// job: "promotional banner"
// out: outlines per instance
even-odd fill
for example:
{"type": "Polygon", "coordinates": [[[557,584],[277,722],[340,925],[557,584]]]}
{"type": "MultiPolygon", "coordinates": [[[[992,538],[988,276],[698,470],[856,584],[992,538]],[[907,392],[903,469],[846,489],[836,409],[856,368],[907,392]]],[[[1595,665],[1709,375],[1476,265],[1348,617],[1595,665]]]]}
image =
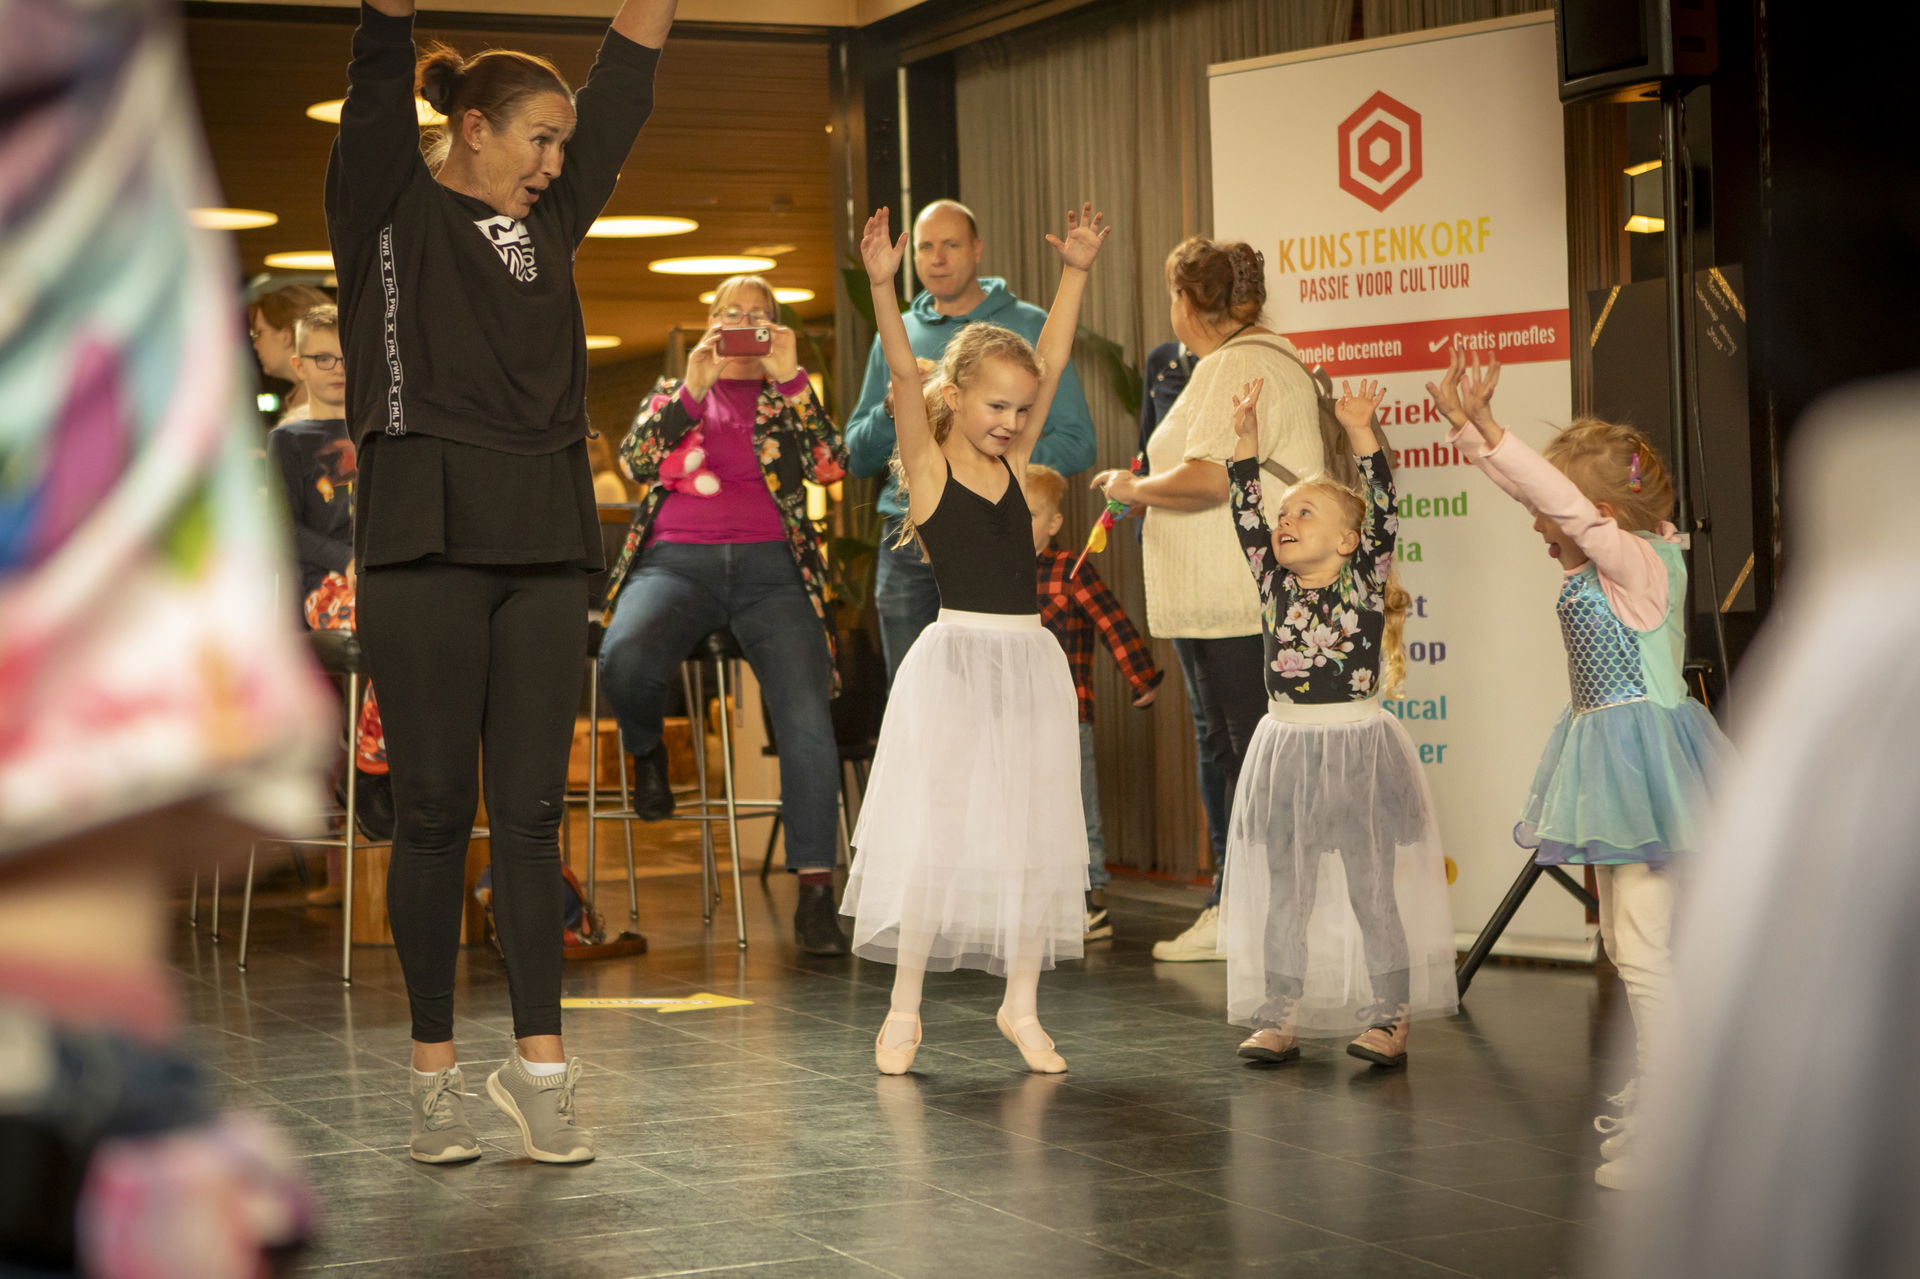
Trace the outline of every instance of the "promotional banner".
{"type": "MultiPolygon", "coordinates": [[[[1438,379],[1454,349],[1498,356],[1504,370],[1494,407],[1501,422],[1541,448],[1571,411],[1562,119],[1550,12],[1210,68],[1215,238],[1248,241],[1265,255],[1269,323],[1335,379],[1381,378],[1389,390],[1380,415],[1394,450],[1401,505],[1400,566],[1414,603],[1406,630],[1410,677],[1404,698],[1392,704],[1418,745],[1436,799],[1446,854],[1459,868],[1451,902],[1462,945],[1479,931],[1527,860],[1511,838],[1542,746],[1568,691],[1554,608],[1561,573],[1526,512],[1452,449],[1423,384],[1438,379]]],[[[1543,879],[1507,933],[1500,952],[1591,959],[1594,933],[1574,899],[1543,879]]]]}

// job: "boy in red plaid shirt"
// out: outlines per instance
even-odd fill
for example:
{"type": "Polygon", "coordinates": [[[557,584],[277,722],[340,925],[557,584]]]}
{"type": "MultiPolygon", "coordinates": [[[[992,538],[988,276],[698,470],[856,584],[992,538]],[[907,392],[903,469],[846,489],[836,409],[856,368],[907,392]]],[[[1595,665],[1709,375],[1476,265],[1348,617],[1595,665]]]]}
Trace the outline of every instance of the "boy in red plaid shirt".
{"type": "Polygon", "coordinates": [[[1108,881],[1093,739],[1094,699],[1092,674],[1095,630],[1099,631],[1133,690],[1132,705],[1141,709],[1152,704],[1163,673],[1155,667],[1148,648],[1089,560],[1070,578],[1075,555],[1052,547],[1051,540],[1063,524],[1064,477],[1047,465],[1028,464],[1023,488],[1031,511],[1037,574],[1038,607],[1043,622],[1065,649],[1078,696],[1081,761],[1081,790],[1090,859],[1086,939],[1110,938],[1113,932],[1104,901],[1104,889],[1108,881]]]}

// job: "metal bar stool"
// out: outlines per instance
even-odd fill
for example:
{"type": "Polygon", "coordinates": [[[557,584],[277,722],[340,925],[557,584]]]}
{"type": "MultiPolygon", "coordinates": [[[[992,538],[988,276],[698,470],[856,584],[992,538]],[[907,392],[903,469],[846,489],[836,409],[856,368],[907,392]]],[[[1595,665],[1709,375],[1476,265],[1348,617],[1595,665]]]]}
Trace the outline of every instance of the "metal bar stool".
{"type": "MultiPolygon", "coordinates": [[[[360,839],[357,824],[357,773],[355,762],[355,738],[366,686],[364,652],[354,632],[349,630],[316,630],[309,632],[309,643],[319,664],[329,674],[347,679],[347,713],[345,723],[345,807],[328,811],[323,816],[344,818],[342,835],[268,841],[291,847],[343,848],[344,885],[341,973],[343,984],[351,984],[352,965],[355,855],[357,848],[391,846],[393,841],[360,839]]],[[[256,860],[259,842],[250,846],[243,898],[238,970],[246,971],[256,860]]],[[[472,836],[485,839],[490,834],[486,827],[474,826],[472,836]]],[[[218,884],[217,873],[214,881],[216,920],[218,884]]]]}
{"type": "MultiPolygon", "coordinates": [[[[597,805],[599,756],[598,744],[601,703],[599,684],[599,657],[605,634],[604,624],[596,616],[590,619],[588,637],[588,702],[590,721],[588,744],[588,783],[586,793],[588,820],[586,828],[587,872],[585,887],[588,911],[594,911],[597,893],[595,874],[597,863],[597,825],[595,815],[597,805]]],[[[629,888],[629,909],[631,930],[637,933],[639,928],[635,854],[631,821],[624,821],[623,828],[629,888]]],[[[625,750],[616,749],[620,780],[623,812],[632,808],[625,750]]]]}
{"type": "MultiPolygon", "coordinates": [[[[728,827],[738,948],[748,948],[742,887],[739,823],[743,818],[773,817],[781,811],[777,799],[741,799],[735,792],[733,739],[727,701],[738,689],[738,663],[744,658],[731,632],[723,628],[701,639],[682,666],[682,679],[690,717],[694,722],[693,745],[697,775],[696,798],[683,800],[676,796],[676,810],[668,820],[700,822],[702,846],[703,922],[710,925],[721,895],[713,825],[723,821],[728,827]],[[706,663],[713,663],[720,714],[723,796],[717,800],[711,795],[704,725],[706,663]]],[[[590,744],[587,839],[589,894],[595,867],[597,823],[610,820],[622,821],[631,851],[631,822],[641,820],[633,808],[624,748],[620,753],[621,807],[603,810],[598,803],[597,731],[590,744]]],[[[590,677],[590,703],[598,710],[598,667],[595,662],[590,677]]]]}

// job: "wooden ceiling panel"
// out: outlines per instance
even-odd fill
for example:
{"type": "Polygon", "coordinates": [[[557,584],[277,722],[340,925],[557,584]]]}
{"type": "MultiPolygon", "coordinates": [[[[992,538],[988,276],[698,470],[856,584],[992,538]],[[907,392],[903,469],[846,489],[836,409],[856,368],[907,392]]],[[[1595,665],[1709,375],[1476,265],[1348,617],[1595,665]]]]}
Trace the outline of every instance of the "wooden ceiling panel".
{"type": "MultiPolygon", "coordinates": [[[[688,235],[632,240],[588,240],[575,264],[589,331],[620,335],[623,346],[594,355],[599,362],[660,350],[669,327],[700,322],[705,313],[696,296],[716,282],[712,278],[664,276],[645,269],[660,257],[739,253],[748,246],[783,243],[797,246],[768,274],[774,283],[811,289],[816,299],[797,308],[804,316],[822,316],[832,311],[835,275],[830,138],[829,46],[821,40],[675,38],[663,55],[652,116],[622,173],[606,213],[684,216],[702,224],[688,235]]],[[[351,28],[343,23],[191,16],[186,25],[192,73],[225,203],[279,214],[279,225],[235,237],[245,270],[258,273],[268,253],[327,247],[322,198],[325,165],[335,128],[304,116],[308,104],[344,95],[351,28]]],[[[550,58],[576,86],[585,78],[599,41],[597,36],[471,29],[437,30],[423,22],[418,39],[442,38],[468,54],[487,47],[516,47],[550,58]]]]}

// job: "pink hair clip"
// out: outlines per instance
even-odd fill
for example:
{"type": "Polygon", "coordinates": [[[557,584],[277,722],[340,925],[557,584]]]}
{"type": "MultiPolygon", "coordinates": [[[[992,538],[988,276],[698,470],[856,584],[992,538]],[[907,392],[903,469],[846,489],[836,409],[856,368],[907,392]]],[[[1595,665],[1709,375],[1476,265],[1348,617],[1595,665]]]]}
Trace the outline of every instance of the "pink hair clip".
{"type": "Polygon", "coordinates": [[[1632,456],[1629,472],[1629,490],[1636,493],[1642,492],[1642,469],[1641,456],[1637,448],[1632,456]]]}

